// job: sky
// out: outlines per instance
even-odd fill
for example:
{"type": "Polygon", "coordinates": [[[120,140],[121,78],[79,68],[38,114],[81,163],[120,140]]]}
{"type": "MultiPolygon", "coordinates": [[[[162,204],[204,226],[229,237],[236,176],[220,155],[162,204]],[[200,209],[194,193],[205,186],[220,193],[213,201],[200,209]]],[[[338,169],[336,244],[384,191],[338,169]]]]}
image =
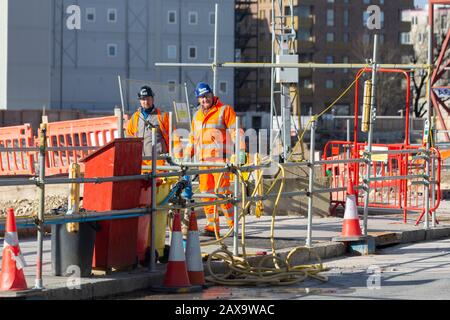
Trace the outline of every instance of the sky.
{"type": "Polygon", "coordinates": [[[418,7],[424,8],[425,4],[429,3],[428,2],[428,0],[414,0],[415,5],[420,6],[418,7]]]}

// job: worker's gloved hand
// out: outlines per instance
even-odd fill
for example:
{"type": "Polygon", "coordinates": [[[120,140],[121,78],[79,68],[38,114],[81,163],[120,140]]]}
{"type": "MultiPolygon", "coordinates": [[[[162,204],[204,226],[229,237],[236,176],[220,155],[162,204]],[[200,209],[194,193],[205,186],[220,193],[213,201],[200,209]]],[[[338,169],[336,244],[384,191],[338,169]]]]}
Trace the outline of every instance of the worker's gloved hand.
{"type": "Polygon", "coordinates": [[[242,165],[246,164],[247,160],[246,154],[245,151],[240,151],[238,156],[239,164],[242,165]]]}
{"type": "Polygon", "coordinates": [[[193,195],[191,179],[190,180],[190,176],[183,176],[182,181],[183,179],[186,183],[186,185],[181,195],[182,195],[182,197],[188,200],[191,200],[193,195]]]}

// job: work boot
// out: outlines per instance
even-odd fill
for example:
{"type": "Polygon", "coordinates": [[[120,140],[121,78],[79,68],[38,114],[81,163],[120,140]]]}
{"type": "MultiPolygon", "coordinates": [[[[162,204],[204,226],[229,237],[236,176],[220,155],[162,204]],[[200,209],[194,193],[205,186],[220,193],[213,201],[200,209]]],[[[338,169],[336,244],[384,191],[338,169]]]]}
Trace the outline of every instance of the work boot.
{"type": "MultiPolygon", "coordinates": [[[[212,230],[205,228],[201,234],[199,235],[207,237],[211,237],[215,238],[216,237],[215,234],[214,230],[212,230]]],[[[218,229],[218,234],[220,238],[220,232],[218,229]]]]}

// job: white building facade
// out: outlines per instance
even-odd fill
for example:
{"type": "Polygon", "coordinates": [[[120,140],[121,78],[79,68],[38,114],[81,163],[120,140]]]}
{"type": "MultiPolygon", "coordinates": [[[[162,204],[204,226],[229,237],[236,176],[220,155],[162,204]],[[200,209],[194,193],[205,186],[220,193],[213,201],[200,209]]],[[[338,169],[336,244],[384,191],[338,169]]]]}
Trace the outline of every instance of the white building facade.
{"type": "MultiPolygon", "coordinates": [[[[218,54],[220,61],[234,61],[234,1],[222,0],[213,1],[205,0],[44,0],[37,1],[21,0],[1,0],[0,5],[0,109],[40,109],[44,106],[53,109],[76,109],[98,111],[111,110],[121,102],[117,77],[167,84],[186,84],[193,104],[193,92],[197,82],[204,81],[212,84],[213,76],[211,68],[181,68],[155,67],[155,62],[212,63],[214,51],[214,4],[219,3],[219,47],[218,54]],[[80,29],[69,30],[67,23],[74,15],[66,10],[73,4],[80,8],[80,29]]],[[[218,94],[225,103],[233,103],[234,85],[233,70],[220,70],[218,81],[218,94]]],[[[132,96],[138,92],[128,92],[132,96]]]]}

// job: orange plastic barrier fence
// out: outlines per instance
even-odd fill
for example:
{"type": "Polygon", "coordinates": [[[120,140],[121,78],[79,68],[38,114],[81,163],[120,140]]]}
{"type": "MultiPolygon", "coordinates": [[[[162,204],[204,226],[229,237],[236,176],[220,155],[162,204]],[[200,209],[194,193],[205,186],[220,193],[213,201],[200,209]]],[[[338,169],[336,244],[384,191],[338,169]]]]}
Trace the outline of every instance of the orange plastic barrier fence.
{"type": "MultiPolygon", "coordinates": [[[[426,172],[426,162],[415,153],[405,153],[403,154],[382,154],[372,155],[371,177],[382,177],[386,180],[370,181],[369,207],[399,209],[403,211],[405,223],[408,211],[417,211],[422,213],[416,224],[422,217],[425,210],[425,202],[430,200],[425,198],[425,185],[417,182],[422,181],[422,178],[404,179],[396,179],[395,176],[422,175],[426,172]]],[[[348,187],[349,175],[351,175],[354,185],[362,185],[367,172],[367,165],[363,163],[352,163],[350,164],[327,164],[323,166],[324,172],[328,179],[330,188],[348,187]]],[[[330,141],[324,147],[323,160],[337,160],[362,158],[367,144],[359,143],[354,147],[353,142],[343,141],[330,141]]],[[[434,187],[435,198],[431,200],[430,213],[436,210],[440,203],[440,190],[441,158],[439,151],[431,147],[432,156],[430,167],[432,171],[432,180],[436,182],[430,186],[430,199],[434,187]]],[[[334,215],[338,205],[345,206],[346,191],[330,192],[330,214],[334,215]]],[[[409,145],[397,144],[373,144],[373,150],[394,150],[417,149],[418,147],[409,145]]],[[[364,206],[364,192],[357,191],[358,206],[364,206]]]]}
{"type": "MultiPolygon", "coordinates": [[[[99,147],[104,145],[118,137],[118,122],[116,116],[103,117],[47,123],[47,143],[48,147],[99,147]]],[[[89,150],[75,150],[53,151],[48,151],[46,161],[46,174],[50,175],[67,173],[71,162],[76,163],[85,156],[94,151],[94,149],[89,150]]]]}
{"type": "MultiPolygon", "coordinates": [[[[0,162],[0,175],[31,175],[35,173],[34,160],[35,160],[33,152],[21,151],[2,151],[0,154],[1,161],[0,162]]],[[[0,147],[4,148],[21,147],[34,147],[32,129],[29,123],[20,126],[6,127],[0,128],[0,147]]]]}

